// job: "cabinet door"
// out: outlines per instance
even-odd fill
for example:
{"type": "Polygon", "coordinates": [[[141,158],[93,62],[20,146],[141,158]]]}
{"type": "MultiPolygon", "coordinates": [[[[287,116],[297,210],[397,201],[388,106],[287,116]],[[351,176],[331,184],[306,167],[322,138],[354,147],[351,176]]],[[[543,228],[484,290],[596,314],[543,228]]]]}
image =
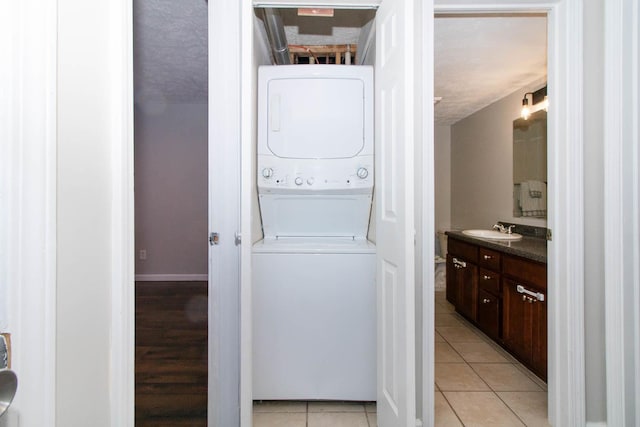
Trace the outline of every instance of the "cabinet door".
{"type": "Polygon", "coordinates": [[[499,298],[479,288],[478,292],[477,323],[481,330],[494,339],[498,338],[499,334],[499,298]]]}
{"type": "Polygon", "coordinates": [[[446,298],[449,302],[455,306],[457,305],[458,284],[457,275],[457,270],[453,262],[453,258],[451,255],[447,255],[446,272],[446,298]]]}
{"type": "Polygon", "coordinates": [[[454,258],[454,268],[456,277],[458,293],[456,297],[457,301],[456,310],[474,322],[476,320],[477,300],[478,274],[478,269],[476,265],[466,261],[454,258]]]}
{"type": "Polygon", "coordinates": [[[547,377],[547,311],[546,300],[544,301],[534,301],[533,306],[534,313],[533,318],[533,331],[532,354],[532,370],[546,381],[547,377]]]}
{"type": "Polygon", "coordinates": [[[523,295],[517,292],[517,287],[518,283],[509,279],[504,279],[503,286],[503,337],[504,343],[508,348],[525,362],[530,363],[532,355],[533,327],[533,303],[529,302],[523,295]]]}

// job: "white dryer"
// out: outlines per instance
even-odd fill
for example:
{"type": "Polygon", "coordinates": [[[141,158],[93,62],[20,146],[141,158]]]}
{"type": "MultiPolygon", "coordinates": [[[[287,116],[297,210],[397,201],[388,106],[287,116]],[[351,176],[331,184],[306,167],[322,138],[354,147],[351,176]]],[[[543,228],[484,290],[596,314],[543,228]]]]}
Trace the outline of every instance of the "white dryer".
{"type": "Polygon", "coordinates": [[[375,245],[367,240],[373,185],[373,72],[372,67],[313,65],[268,66],[259,68],[258,131],[258,191],[264,238],[253,246],[252,272],[253,356],[253,398],[259,400],[376,400],[376,314],[375,245]]]}

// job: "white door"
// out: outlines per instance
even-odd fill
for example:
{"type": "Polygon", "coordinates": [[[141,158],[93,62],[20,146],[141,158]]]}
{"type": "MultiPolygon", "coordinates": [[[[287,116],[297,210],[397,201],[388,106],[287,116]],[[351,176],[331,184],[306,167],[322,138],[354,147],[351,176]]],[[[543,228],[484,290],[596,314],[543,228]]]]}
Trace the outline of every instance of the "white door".
{"type": "Polygon", "coordinates": [[[383,427],[415,426],[416,418],[414,267],[414,157],[414,96],[414,61],[415,54],[414,47],[416,29],[414,23],[415,6],[416,0],[383,0],[376,15],[376,62],[375,66],[376,126],[375,138],[376,168],[377,281],[378,293],[378,391],[377,398],[378,426],[383,427]]]}

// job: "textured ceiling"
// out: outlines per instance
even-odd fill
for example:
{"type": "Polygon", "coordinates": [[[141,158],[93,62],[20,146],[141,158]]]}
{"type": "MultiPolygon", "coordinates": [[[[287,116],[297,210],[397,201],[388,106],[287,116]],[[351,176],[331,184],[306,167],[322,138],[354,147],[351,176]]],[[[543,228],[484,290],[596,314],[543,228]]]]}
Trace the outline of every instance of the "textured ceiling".
{"type": "MultiPolygon", "coordinates": [[[[443,98],[435,107],[436,124],[450,125],[526,85],[546,81],[546,18],[530,16],[454,16],[436,17],[435,24],[435,95],[443,98]]],[[[205,0],[134,0],[134,64],[135,98],[137,103],[207,103],[207,4],[205,0]]],[[[295,10],[283,9],[282,14],[289,43],[311,45],[356,43],[362,26],[372,19],[374,13],[368,10],[346,11],[336,9],[334,18],[298,17],[295,10]]]]}
{"type": "Polygon", "coordinates": [[[134,0],[134,79],[136,103],[207,103],[207,76],[208,72],[207,61],[207,4],[205,0],[134,0]]]}
{"type": "Polygon", "coordinates": [[[505,17],[489,16],[485,17],[436,17],[434,30],[435,52],[435,85],[434,90],[435,96],[444,98],[435,106],[435,120],[437,124],[450,125],[467,116],[529,84],[545,82],[547,65],[546,44],[546,17],[505,17]]]}

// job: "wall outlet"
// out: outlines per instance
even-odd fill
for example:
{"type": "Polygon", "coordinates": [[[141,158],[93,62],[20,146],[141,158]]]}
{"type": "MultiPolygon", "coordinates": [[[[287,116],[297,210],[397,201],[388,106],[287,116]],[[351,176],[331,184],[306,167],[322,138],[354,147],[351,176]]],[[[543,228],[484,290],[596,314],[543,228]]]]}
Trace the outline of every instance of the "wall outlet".
{"type": "Polygon", "coordinates": [[[146,260],[147,258],[147,253],[146,249],[141,249],[139,252],[139,259],[142,260],[146,260]]]}

